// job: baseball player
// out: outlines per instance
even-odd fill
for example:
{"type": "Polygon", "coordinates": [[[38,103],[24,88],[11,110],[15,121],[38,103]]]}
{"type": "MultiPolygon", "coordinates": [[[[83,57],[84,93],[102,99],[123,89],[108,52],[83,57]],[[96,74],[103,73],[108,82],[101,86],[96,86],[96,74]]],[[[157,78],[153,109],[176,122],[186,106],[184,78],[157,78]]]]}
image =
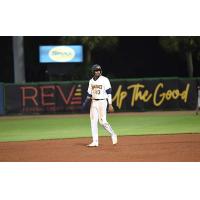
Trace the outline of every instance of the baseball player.
{"type": "Polygon", "coordinates": [[[88,102],[89,101],[91,100],[90,113],[92,137],[93,140],[91,144],[87,145],[89,147],[96,147],[99,145],[98,132],[98,120],[101,125],[102,125],[104,129],[110,133],[113,145],[117,145],[117,136],[110,125],[107,121],[106,119],[107,107],[107,100],[108,102],[108,111],[110,112],[114,112],[114,110],[112,104],[111,85],[109,79],[103,76],[102,75],[102,70],[100,66],[101,65],[96,64],[92,66],[92,69],[93,77],[89,82],[89,84],[87,92],[87,96],[85,101],[82,106],[84,108],[88,102]]]}

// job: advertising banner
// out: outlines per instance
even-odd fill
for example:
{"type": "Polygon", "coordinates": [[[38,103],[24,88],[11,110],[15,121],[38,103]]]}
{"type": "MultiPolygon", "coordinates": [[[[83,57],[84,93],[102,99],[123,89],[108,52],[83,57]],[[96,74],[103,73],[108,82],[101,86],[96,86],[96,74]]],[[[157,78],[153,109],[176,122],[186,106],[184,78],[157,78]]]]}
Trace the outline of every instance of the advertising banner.
{"type": "Polygon", "coordinates": [[[41,46],[39,47],[40,63],[68,63],[66,62],[74,63],[78,63],[83,62],[83,46],[81,45],[66,45],[64,46],[41,46]]]}
{"type": "Polygon", "coordinates": [[[135,81],[126,81],[122,84],[114,83],[113,102],[114,107],[119,111],[138,111],[161,110],[169,110],[194,109],[196,104],[196,84],[195,80],[182,80],[176,79],[164,80],[160,79],[152,80],[147,80],[143,80],[135,81]]]}
{"type": "MultiPolygon", "coordinates": [[[[195,109],[197,101],[196,82],[195,80],[183,79],[157,79],[153,80],[143,79],[135,80],[111,81],[112,89],[113,105],[116,112],[134,112],[164,110],[191,110],[195,109]]],[[[5,87],[6,111],[8,113],[81,113],[81,106],[86,96],[88,82],[76,83],[69,83],[39,84],[29,84],[21,85],[7,84],[5,87]]],[[[89,112],[89,104],[86,111],[89,112]]]]}
{"type": "Polygon", "coordinates": [[[6,85],[5,89],[6,103],[6,109],[7,113],[47,113],[68,112],[66,113],[78,112],[81,108],[82,101],[83,96],[82,85],[80,84],[76,84],[70,83],[72,84],[53,84],[31,85],[6,85]]]}

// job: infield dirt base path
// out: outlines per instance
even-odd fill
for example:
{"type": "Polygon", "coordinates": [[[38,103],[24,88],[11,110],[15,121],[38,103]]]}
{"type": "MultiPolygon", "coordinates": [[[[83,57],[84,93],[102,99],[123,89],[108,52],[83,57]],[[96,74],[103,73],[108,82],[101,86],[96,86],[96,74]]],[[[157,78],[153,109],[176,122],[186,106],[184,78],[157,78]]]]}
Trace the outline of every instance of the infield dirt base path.
{"type": "Polygon", "coordinates": [[[113,146],[109,137],[100,137],[100,147],[85,147],[90,142],[90,138],[49,140],[18,142],[0,142],[0,161],[15,162],[26,162],[30,161],[35,162],[59,162],[63,161],[78,162],[131,162],[135,161],[139,162],[148,161],[163,161],[167,162],[174,161],[178,162],[183,161],[200,161],[200,134],[179,134],[175,135],[162,135],[140,136],[125,136],[119,137],[119,145],[113,146]]]}

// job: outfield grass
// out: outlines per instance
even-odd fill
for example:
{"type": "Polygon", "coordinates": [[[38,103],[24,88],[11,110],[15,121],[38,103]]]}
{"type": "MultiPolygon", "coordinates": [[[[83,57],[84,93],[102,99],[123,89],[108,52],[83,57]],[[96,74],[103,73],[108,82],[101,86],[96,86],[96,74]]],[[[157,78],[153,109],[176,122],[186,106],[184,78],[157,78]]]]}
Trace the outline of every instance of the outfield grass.
{"type": "MultiPolygon", "coordinates": [[[[68,138],[87,137],[91,137],[89,115],[71,116],[67,115],[65,116],[58,116],[44,117],[46,116],[20,117],[0,118],[0,141],[21,141],[32,140],[49,139],[68,138]]],[[[109,115],[108,120],[117,134],[121,136],[124,135],[137,135],[160,134],[189,133],[200,133],[200,116],[195,116],[193,113],[189,112],[188,113],[168,114],[163,113],[157,114],[149,113],[151,114],[142,114],[118,115],[109,115]]],[[[99,135],[104,136],[108,135],[101,126],[99,129],[99,135]]]]}

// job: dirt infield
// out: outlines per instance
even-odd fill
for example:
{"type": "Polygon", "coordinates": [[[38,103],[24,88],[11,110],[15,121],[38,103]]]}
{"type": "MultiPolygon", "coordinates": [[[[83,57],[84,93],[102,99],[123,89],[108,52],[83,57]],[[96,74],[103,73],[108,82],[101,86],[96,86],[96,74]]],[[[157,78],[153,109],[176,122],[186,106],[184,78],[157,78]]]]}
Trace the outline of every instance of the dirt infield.
{"type": "Polygon", "coordinates": [[[13,162],[19,162],[23,161],[26,162],[30,161],[35,162],[62,162],[60,161],[81,162],[131,162],[135,161],[139,162],[148,161],[164,161],[168,162],[175,161],[179,162],[186,161],[200,161],[200,134],[180,134],[176,135],[142,136],[127,136],[119,137],[119,144],[115,146],[112,145],[109,137],[100,137],[100,146],[91,148],[85,146],[87,145],[91,138],[48,140],[21,142],[0,142],[0,161],[13,162]]]}

